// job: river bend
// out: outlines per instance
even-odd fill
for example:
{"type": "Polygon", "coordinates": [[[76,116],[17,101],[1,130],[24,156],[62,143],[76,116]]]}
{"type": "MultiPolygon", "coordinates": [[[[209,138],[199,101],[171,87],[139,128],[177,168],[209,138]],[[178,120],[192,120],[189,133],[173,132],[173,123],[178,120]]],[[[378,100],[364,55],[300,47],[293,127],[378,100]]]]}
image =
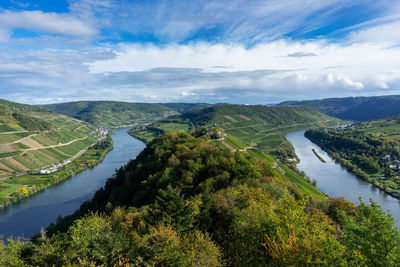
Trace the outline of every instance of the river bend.
{"type": "Polygon", "coordinates": [[[0,210],[0,234],[4,239],[10,236],[16,236],[28,238],[38,233],[42,227],[46,228],[50,223],[54,223],[59,215],[64,216],[69,215],[79,208],[82,203],[92,197],[96,191],[104,185],[106,180],[114,174],[115,170],[127,163],[130,159],[134,158],[144,149],[145,145],[142,141],[134,138],[127,133],[128,128],[121,128],[115,130],[112,135],[114,143],[114,148],[105,156],[104,160],[93,168],[85,170],[60,183],[6,208],[0,210]]]}

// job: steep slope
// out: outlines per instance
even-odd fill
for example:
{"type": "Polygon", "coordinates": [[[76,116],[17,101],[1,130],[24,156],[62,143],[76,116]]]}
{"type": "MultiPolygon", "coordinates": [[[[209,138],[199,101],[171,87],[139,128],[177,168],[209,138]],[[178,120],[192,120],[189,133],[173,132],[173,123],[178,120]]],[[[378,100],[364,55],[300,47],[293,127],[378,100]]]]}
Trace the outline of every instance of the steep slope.
{"type": "Polygon", "coordinates": [[[166,104],[154,103],[135,103],[111,101],[79,101],[73,102],[45,105],[43,106],[57,113],[63,114],[74,118],[88,122],[96,126],[102,127],[107,126],[138,125],[143,125],[148,124],[169,116],[179,114],[191,110],[209,106],[209,104],[173,103],[166,104]]]}
{"type": "Polygon", "coordinates": [[[88,147],[96,142],[98,133],[94,127],[85,122],[62,115],[56,114],[49,110],[41,107],[26,105],[3,100],[0,100],[0,206],[4,203],[8,203],[13,192],[19,192],[20,189],[25,188],[39,190],[35,186],[50,184],[51,176],[27,175],[33,173],[45,168],[49,168],[55,164],[66,162],[73,159],[78,153],[82,152],[88,147]]]}
{"type": "Polygon", "coordinates": [[[175,131],[179,130],[184,131],[195,130],[199,131],[203,127],[215,126],[224,130],[227,135],[219,140],[225,145],[233,149],[259,148],[267,152],[282,150],[277,154],[289,154],[281,157],[294,156],[293,150],[284,137],[284,133],[300,129],[306,129],[319,126],[321,127],[325,126],[336,125],[340,120],[328,116],[311,107],[295,106],[286,106],[278,107],[274,106],[228,105],[218,105],[199,110],[190,111],[182,115],[173,116],[143,128],[131,130],[131,134],[144,140],[148,140],[166,132],[175,131]]]}
{"type": "Polygon", "coordinates": [[[295,101],[288,101],[280,103],[279,105],[295,105],[312,106],[329,115],[345,120],[364,121],[389,117],[395,115],[400,114],[400,95],[393,95],[391,96],[356,97],[336,98],[331,98],[319,100],[295,101]]]}

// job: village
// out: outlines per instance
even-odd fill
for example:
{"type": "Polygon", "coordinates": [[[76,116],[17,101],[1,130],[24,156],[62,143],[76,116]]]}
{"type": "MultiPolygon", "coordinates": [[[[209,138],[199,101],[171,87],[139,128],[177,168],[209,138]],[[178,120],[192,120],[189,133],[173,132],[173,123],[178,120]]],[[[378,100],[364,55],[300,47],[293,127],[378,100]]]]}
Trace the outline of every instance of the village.
{"type": "Polygon", "coordinates": [[[400,160],[397,159],[393,156],[388,154],[381,158],[384,163],[390,163],[389,166],[389,168],[396,172],[398,174],[400,174],[400,160]]]}
{"type": "Polygon", "coordinates": [[[359,128],[359,125],[351,124],[344,124],[346,125],[341,125],[334,127],[327,128],[330,129],[336,130],[340,131],[349,130],[354,130],[359,128]]]}
{"type": "MultiPolygon", "coordinates": [[[[72,158],[71,159],[65,160],[61,163],[59,163],[55,164],[50,167],[43,169],[40,170],[34,173],[38,174],[48,174],[56,172],[64,166],[70,163],[72,158]]],[[[111,130],[111,128],[105,127],[103,128],[98,128],[94,131],[91,132],[87,135],[93,136],[97,136],[97,140],[96,143],[106,139],[111,130]]]]}

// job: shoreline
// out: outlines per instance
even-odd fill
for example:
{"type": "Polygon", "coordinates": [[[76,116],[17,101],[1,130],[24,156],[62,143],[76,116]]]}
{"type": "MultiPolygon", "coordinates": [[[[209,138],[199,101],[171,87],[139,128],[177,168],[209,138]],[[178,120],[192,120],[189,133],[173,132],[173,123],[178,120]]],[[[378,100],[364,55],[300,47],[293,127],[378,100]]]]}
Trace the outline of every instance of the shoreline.
{"type": "MultiPolygon", "coordinates": [[[[325,149],[314,142],[306,136],[305,137],[309,140],[314,144],[317,145],[324,151],[333,159],[335,163],[337,163],[343,168],[358,178],[363,180],[374,186],[374,187],[387,194],[399,200],[400,200],[400,194],[395,194],[397,193],[390,192],[382,188],[375,184],[375,180],[362,170],[361,169],[362,175],[360,175],[353,170],[353,165],[349,165],[346,161],[346,160],[334,155],[332,151],[328,150],[325,149]]],[[[355,167],[359,168],[356,166],[355,166],[355,167]]]]}
{"type": "MultiPolygon", "coordinates": [[[[15,191],[7,196],[12,196],[4,203],[0,203],[0,209],[5,209],[18,202],[21,200],[28,198],[54,185],[58,184],[87,169],[95,166],[102,162],[107,153],[113,149],[113,141],[111,135],[112,131],[108,134],[107,138],[91,145],[86,150],[82,155],[80,155],[69,163],[63,166],[58,170],[48,175],[51,180],[50,182],[45,183],[37,185],[32,185],[28,188],[22,187],[26,189],[25,194],[21,193],[22,188],[18,191],[15,191]],[[105,148],[101,150],[100,154],[98,158],[84,161],[80,160],[84,155],[90,151],[93,146],[107,140],[110,140],[110,145],[105,148]]],[[[24,174],[34,178],[34,176],[43,176],[43,174],[24,174]]],[[[24,176],[23,174],[18,177],[24,176]]]]}

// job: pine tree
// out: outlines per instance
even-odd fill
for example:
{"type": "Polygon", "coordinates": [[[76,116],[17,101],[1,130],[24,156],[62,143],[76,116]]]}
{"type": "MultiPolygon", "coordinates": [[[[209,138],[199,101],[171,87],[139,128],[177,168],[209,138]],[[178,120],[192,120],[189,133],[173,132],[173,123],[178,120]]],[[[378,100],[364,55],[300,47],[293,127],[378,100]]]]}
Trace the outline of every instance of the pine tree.
{"type": "Polygon", "coordinates": [[[174,188],[169,184],[165,190],[160,190],[159,194],[156,198],[155,203],[150,207],[149,212],[149,223],[154,225],[159,224],[168,224],[173,225],[176,229],[180,231],[184,231],[191,228],[194,216],[194,209],[193,204],[185,200],[181,192],[178,188],[174,188]]]}

